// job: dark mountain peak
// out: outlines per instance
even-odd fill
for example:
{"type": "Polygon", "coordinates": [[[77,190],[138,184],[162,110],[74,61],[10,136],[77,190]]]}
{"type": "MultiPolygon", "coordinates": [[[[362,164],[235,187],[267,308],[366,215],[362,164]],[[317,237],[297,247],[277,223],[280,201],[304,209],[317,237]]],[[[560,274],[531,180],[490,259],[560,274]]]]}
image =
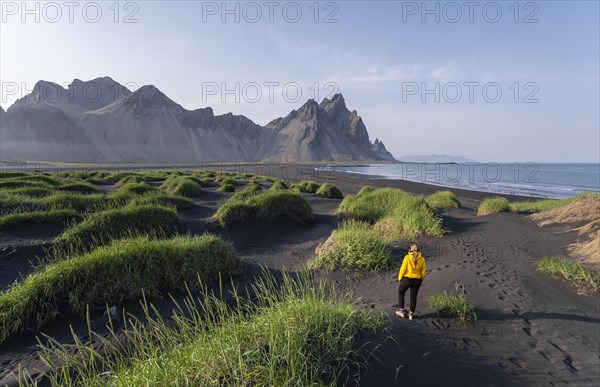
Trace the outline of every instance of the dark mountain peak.
{"type": "Polygon", "coordinates": [[[156,87],[153,85],[145,85],[133,93],[127,98],[128,102],[134,102],[135,104],[150,108],[161,107],[173,108],[174,107],[179,107],[181,106],[169,98],[156,87]]]}
{"type": "Polygon", "coordinates": [[[328,110],[334,109],[337,110],[347,110],[347,109],[343,95],[340,93],[333,95],[332,99],[326,99],[328,98],[323,99],[323,100],[319,106],[323,109],[328,110]]]}

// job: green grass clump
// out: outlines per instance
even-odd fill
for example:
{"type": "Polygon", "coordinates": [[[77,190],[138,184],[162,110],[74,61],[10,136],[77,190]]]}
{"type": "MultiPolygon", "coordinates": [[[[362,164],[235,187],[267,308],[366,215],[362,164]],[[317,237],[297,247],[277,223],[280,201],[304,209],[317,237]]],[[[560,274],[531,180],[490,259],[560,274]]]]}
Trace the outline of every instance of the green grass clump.
{"type": "Polygon", "coordinates": [[[564,258],[558,257],[547,257],[540,259],[537,263],[537,267],[538,271],[551,276],[571,281],[578,289],[580,293],[595,292],[600,288],[600,273],[586,268],[584,265],[572,262],[564,258]]]}
{"type": "Polygon", "coordinates": [[[275,182],[271,185],[270,191],[282,191],[287,190],[289,186],[284,182],[280,180],[279,180],[275,182]]]}
{"type": "Polygon", "coordinates": [[[303,180],[298,184],[301,186],[308,192],[311,193],[316,193],[319,188],[320,188],[320,184],[317,183],[311,180],[303,180]]]}
{"type": "Polygon", "coordinates": [[[194,207],[194,202],[190,199],[179,196],[172,195],[159,193],[150,193],[145,195],[133,198],[128,204],[128,205],[132,206],[153,205],[157,205],[165,207],[176,207],[177,211],[186,210],[194,207]]]}
{"type": "Polygon", "coordinates": [[[34,224],[40,224],[61,222],[74,217],[77,215],[76,211],[67,209],[60,210],[35,211],[27,212],[15,212],[0,216],[0,229],[11,228],[34,224]]]}
{"type": "Polygon", "coordinates": [[[575,201],[577,201],[591,198],[600,199],[600,194],[591,192],[583,192],[572,198],[560,199],[551,199],[534,201],[514,202],[510,203],[510,209],[512,212],[525,213],[535,213],[548,211],[565,206],[575,201]]]}
{"type": "Polygon", "coordinates": [[[95,211],[106,208],[109,200],[105,195],[99,194],[89,194],[91,195],[68,193],[57,193],[42,199],[41,202],[50,208],[55,209],[72,209],[80,213],[94,212],[95,211]]]}
{"type": "Polygon", "coordinates": [[[235,192],[236,190],[235,186],[231,184],[223,184],[223,182],[217,190],[217,192],[235,192]]]}
{"type": "Polygon", "coordinates": [[[429,295],[428,301],[430,310],[433,314],[440,315],[451,315],[457,317],[462,321],[477,321],[477,316],[474,304],[464,296],[464,287],[461,293],[458,292],[458,284],[455,293],[441,292],[435,292],[429,295]]]}
{"type": "Polygon", "coordinates": [[[182,196],[187,197],[199,197],[202,193],[201,185],[194,181],[186,178],[187,179],[181,179],[173,191],[173,194],[182,196]]]}
{"type": "Polygon", "coordinates": [[[301,193],[306,191],[303,186],[302,186],[298,183],[293,183],[295,184],[291,184],[289,188],[290,190],[301,193]]]}
{"type": "Polygon", "coordinates": [[[460,204],[453,192],[449,191],[438,191],[426,198],[426,202],[433,208],[437,209],[446,208],[459,208],[460,204]]]}
{"type": "Polygon", "coordinates": [[[131,182],[125,184],[119,188],[119,191],[124,192],[129,192],[137,195],[141,195],[150,192],[157,190],[153,187],[144,182],[137,183],[131,182]]]}
{"type": "Polygon", "coordinates": [[[127,299],[135,299],[145,295],[158,296],[164,291],[185,290],[187,285],[192,288],[198,288],[200,279],[204,283],[218,280],[220,275],[232,275],[241,273],[241,265],[232,245],[215,236],[206,234],[200,237],[180,236],[167,240],[151,240],[147,237],[119,240],[85,254],[49,264],[40,271],[29,275],[0,294],[0,343],[27,327],[38,329],[61,313],[71,311],[84,316],[87,305],[102,307],[107,304],[120,303],[127,299]]]}
{"type": "Polygon", "coordinates": [[[502,197],[496,197],[492,198],[487,198],[483,200],[480,204],[478,208],[478,215],[485,215],[494,213],[505,212],[510,212],[511,208],[509,203],[507,199],[502,197]]]}
{"type": "Polygon", "coordinates": [[[378,235],[368,223],[352,221],[348,222],[344,222],[332,235],[332,244],[308,263],[308,267],[313,269],[320,268],[327,268],[331,270],[340,269],[347,269],[374,272],[391,267],[393,260],[390,251],[380,239],[378,235]]]}
{"type": "Polygon", "coordinates": [[[87,182],[75,182],[73,183],[69,183],[61,185],[58,189],[61,191],[69,192],[84,193],[98,193],[99,191],[97,187],[87,182]]]}
{"type": "Polygon", "coordinates": [[[222,176],[218,178],[217,177],[216,181],[220,182],[221,186],[226,185],[238,186],[242,184],[241,182],[232,178],[226,176],[222,176]]]}
{"type": "Polygon", "coordinates": [[[247,197],[231,199],[221,205],[213,217],[222,227],[226,227],[240,223],[244,223],[250,220],[271,220],[281,216],[286,216],[305,224],[310,224],[314,223],[314,217],[311,207],[301,195],[295,192],[283,191],[275,191],[255,194],[247,197]]]}
{"type": "Polygon", "coordinates": [[[54,193],[54,189],[43,187],[37,187],[22,187],[10,189],[3,189],[2,192],[11,195],[20,195],[37,198],[42,197],[48,196],[54,193]]]}
{"type": "Polygon", "coordinates": [[[363,195],[369,194],[375,191],[376,190],[374,187],[368,186],[363,186],[358,192],[355,197],[359,197],[363,195]]]}
{"type": "Polygon", "coordinates": [[[334,185],[330,183],[323,183],[316,192],[317,195],[323,196],[328,198],[337,199],[343,199],[344,196],[337,186],[334,185]]]}
{"type": "Polygon", "coordinates": [[[421,197],[410,195],[398,189],[390,188],[383,188],[371,191],[364,191],[358,196],[347,195],[340,204],[338,211],[347,215],[351,219],[371,223],[384,241],[391,242],[402,238],[415,239],[421,232],[433,236],[443,236],[441,219],[433,208],[421,197]]]}
{"type": "Polygon", "coordinates": [[[15,180],[34,182],[41,183],[39,182],[52,186],[57,186],[61,184],[60,181],[54,178],[45,175],[35,174],[28,174],[28,175],[17,177],[15,180]]]}
{"type": "Polygon", "coordinates": [[[32,198],[28,196],[19,195],[8,193],[4,190],[0,190],[0,213],[6,211],[12,211],[19,208],[25,211],[30,210],[38,204],[38,200],[32,198]]]}
{"type": "Polygon", "coordinates": [[[116,185],[121,186],[128,185],[126,184],[133,183],[146,183],[147,179],[143,176],[139,175],[128,175],[122,179],[117,182],[116,185]]]}
{"type": "Polygon", "coordinates": [[[35,187],[48,188],[52,188],[52,185],[49,184],[42,181],[34,181],[24,180],[21,178],[13,178],[0,181],[0,189],[6,189],[24,187],[35,187]]]}
{"type": "Polygon", "coordinates": [[[348,214],[352,219],[373,223],[382,218],[393,210],[403,198],[409,196],[407,193],[399,189],[391,188],[383,188],[368,192],[364,192],[359,196],[351,197],[350,195],[341,202],[339,209],[340,212],[348,214]]]}
{"type": "Polygon", "coordinates": [[[431,208],[423,198],[411,195],[407,195],[399,200],[396,206],[393,210],[374,225],[375,229],[385,242],[392,242],[404,238],[411,240],[415,239],[422,233],[432,236],[441,237],[444,233],[442,227],[442,220],[437,214],[435,210],[431,208]]]}
{"type": "Polygon", "coordinates": [[[190,295],[176,311],[170,328],[163,317],[151,314],[152,306],[144,304],[147,323],[130,319],[124,332],[128,350],[124,350],[112,340],[101,340],[103,346],[99,351],[92,341],[75,338],[76,348],[52,341],[43,348],[42,358],[49,364],[58,363],[58,367],[45,376],[54,385],[102,385],[107,383],[106,375],[110,375],[110,384],[114,386],[186,386],[322,386],[349,383],[353,375],[347,373],[350,368],[362,368],[367,366],[367,357],[356,353],[353,349],[355,338],[360,332],[379,333],[385,328],[385,317],[380,311],[356,311],[348,300],[343,300],[320,283],[306,275],[294,280],[289,274],[284,274],[281,284],[271,277],[259,279],[253,287],[254,301],[246,300],[235,294],[233,306],[204,290],[200,297],[190,295]]]}
{"type": "Polygon", "coordinates": [[[85,250],[94,245],[102,245],[119,238],[158,232],[165,232],[172,228],[179,217],[175,209],[152,205],[136,206],[116,208],[93,214],[88,217],[83,221],[70,227],[54,240],[55,246],[78,250],[85,250]]]}

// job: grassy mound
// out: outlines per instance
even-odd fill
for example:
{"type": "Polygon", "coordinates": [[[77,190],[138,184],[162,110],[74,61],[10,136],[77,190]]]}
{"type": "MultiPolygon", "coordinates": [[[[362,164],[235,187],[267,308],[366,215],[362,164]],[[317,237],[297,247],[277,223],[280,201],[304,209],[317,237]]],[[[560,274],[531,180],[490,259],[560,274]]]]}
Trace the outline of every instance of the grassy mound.
{"type": "Polygon", "coordinates": [[[319,188],[320,188],[320,184],[317,183],[311,180],[303,180],[298,184],[302,187],[308,192],[311,193],[316,193],[319,188]]]}
{"type": "Polygon", "coordinates": [[[464,290],[459,294],[458,287],[454,293],[442,292],[434,292],[428,297],[429,308],[432,313],[438,315],[449,315],[457,317],[462,321],[473,321],[477,320],[477,316],[474,304],[464,296],[464,290]]]}
{"type": "Polygon", "coordinates": [[[102,307],[107,303],[119,303],[126,299],[136,299],[145,294],[157,297],[162,291],[185,290],[185,284],[193,288],[198,286],[198,278],[205,283],[219,279],[219,274],[230,275],[241,273],[241,266],[232,245],[215,236],[205,234],[201,237],[178,237],[168,240],[150,240],[146,237],[116,241],[109,245],[98,248],[86,254],[50,264],[40,271],[29,275],[0,294],[0,343],[26,327],[38,329],[66,309],[84,315],[87,305],[102,307]]]}
{"type": "Polygon", "coordinates": [[[132,349],[125,354],[105,339],[101,350],[96,350],[88,340],[76,339],[78,355],[72,355],[72,349],[57,343],[50,343],[43,352],[43,358],[50,362],[57,361],[72,372],[54,372],[49,375],[52,385],[97,385],[106,383],[106,374],[110,375],[110,384],[116,386],[163,385],[233,386],[318,386],[342,384],[351,362],[362,367],[366,366],[366,357],[358,356],[353,351],[355,336],[360,332],[380,333],[385,325],[384,314],[374,311],[356,311],[348,301],[341,301],[321,284],[314,287],[312,278],[295,280],[284,274],[281,286],[273,279],[261,280],[255,285],[256,302],[248,302],[236,296],[234,308],[208,293],[201,296],[207,300],[199,304],[196,297],[189,296],[184,307],[177,311],[172,330],[161,317],[148,316],[149,324],[144,324],[137,320],[131,322],[126,339],[132,349]]]}
{"type": "Polygon", "coordinates": [[[174,209],[153,205],[146,205],[137,207],[116,208],[93,214],[80,223],[70,227],[53,241],[56,246],[67,248],[73,248],[77,250],[84,250],[93,245],[103,245],[114,239],[155,232],[168,231],[180,217],[174,209]]]}
{"type": "Polygon", "coordinates": [[[35,181],[25,180],[22,178],[10,178],[12,179],[0,180],[0,189],[6,189],[24,187],[35,187],[48,188],[52,188],[53,186],[49,184],[42,181],[35,181]]]}
{"type": "Polygon", "coordinates": [[[107,196],[99,194],[92,194],[88,195],[80,194],[56,193],[43,199],[42,202],[50,208],[55,209],[72,209],[80,213],[92,212],[103,209],[108,205],[109,200],[107,196]]]}
{"type": "Polygon", "coordinates": [[[580,264],[572,262],[564,258],[558,257],[547,257],[537,261],[537,270],[543,273],[554,277],[568,280],[573,282],[581,294],[595,292],[600,289],[600,272],[593,271],[580,264]]]}
{"type": "Polygon", "coordinates": [[[422,233],[434,236],[443,236],[441,219],[423,198],[410,195],[398,189],[390,188],[383,188],[372,191],[368,190],[364,191],[358,196],[347,195],[340,204],[337,211],[348,215],[350,219],[374,224],[374,229],[384,241],[391,242],[402,238],[413,239],[422,233]]]}
{"type": "Polygon", "coordinates": [[[287,190],[289,187],[286,183],[280,180],[279,180],[272,184],[270,191],[280,191],[287,190]]]}
{"type": "Polygon", "coordinates": [[[49,176],[37,174],[25,174],[27,175],[20,176],[13,180],[15,180],[33,182],[41,183],[46,184],[52,186],[57,186],[61,184],[61,182],[55,178],[49,176]]]}
{"type": "Polygon", "coordinates": [[[137,183],[146,183],[147,179],[143,176],[137,175],[128,175],[122,179],[117,182],[116,185],[121,186],[132,183],[136,184],[137,183]]]}
{"type": "Polygon", "coordinates": [[[11,212],[16,209],[20,209],[26,211],[31,210],[38,205],[38,200],[27,196],[8,193],[3,190],[0,190],[0,212],[4,212],[6,211],[11,212]]]}
{"type": "Polygon", "coordinates": [[[58,189],[61,191],[69,192],[82,193],[96,193],[99,191],[97,187],[92,184],[85,182],[76,182],[72,183],[62,184],[58,189]]]}
{"type": "Polygon", "coordinates": [[[128,204],[131,206],[156,205],[166,207],[175,207],[179,211],[189,209],[194,207],[194,202],[190,199],[179,196],[172,195],[159,193],[150,193],[145,195],[133,198],[128,204]]]}
{"type": "Polygon", "coordinates": [[[199,197],[202,193],[201,185],[195,181],[190,179],[181,179],[177,185],[172,192],[176,195],[187,197],[199,197]]]}
{"type": "Polygon", "coordinates": [[[506,212],[510,212],[511,208],[509,203],[507,199],[502,197],[497,197],[493,198],[487,198],[483,200],[480,204],[478,208],[478,215],[485,215],[493,213],[506,212]]]}
{"type": "Polygon", "coordinates": [[[355,197],[359,197],[363,195],[369,194],[375,191],[376,190],[374,187],[368,186],[363,186],[358,192],[355,197]]]}
{"type": "Polygon", "coordinates": [[[271,220],[281,216],[286,216],[305,224],[310,224],[314,223],[314,217],[311,207],[301,195],[295,192],[283,191],[275,191],[255,194],[231,199],[221,205],[213,217],[222,227],[226,227],[240,223],[244,223],[250,220],[271,220]]]}
{"type": "Polygon", "coordinates": [[[343,199],[344,196],[337,186],[334,185],[330,183],[323,183],[316,192],[317,195],[323,196],[328,198],[337,199],[343,199]]]}
{"type": "Polygon", "coordinates": [[[55,191],[54,189],[43,187],[18,187],[20,188],[4,189],[3,188],[2,192],[10,195],[21,195],[36,198],[52,195],[55,191]]]}
{"type": "Polygon", "coordinates": [[[317,256],[308,263],[309,268],[327,268],[331,270],[340,269],[347,269],[367,271],[377,271],[391,267],[393,261],[390,251],[380,239],[376,231],[371,228],[369,224],[361,222],[352,221],[343,223],[337,230],[333,232],[329,240],[325,243],[317,256]]]}
{"type": "Polygon", "coordinates": [[[221,184],[219,188],[218,187],[217,192],[235,192],[236,190],[235,186],[231,184],[221,184]]]}
{"type": "Polygon", "coordinates": [[[129,192],[134,194],[141,195],[146,193],[155,191],[156,189],[145,182],[136,183],[132,182],[122,185],[119,189],[120,192],[129,192]]]}
{"type": "Polygon", "coordinates": [[[453,192],[449,191],[438,191],[426,198],[427,203],[433,208],[437,209],[446,208],[459,208],[460,204],[453,192]]]}
{"type": "Polygon", "coordinates": [[[34,211],[28,212],[16,212],[0,216],[0,229],[18,227],[33,224],[40,224],[61,222],[74,217],[77,215],[76,211],[67,209],[61,210],[34,211]]]}

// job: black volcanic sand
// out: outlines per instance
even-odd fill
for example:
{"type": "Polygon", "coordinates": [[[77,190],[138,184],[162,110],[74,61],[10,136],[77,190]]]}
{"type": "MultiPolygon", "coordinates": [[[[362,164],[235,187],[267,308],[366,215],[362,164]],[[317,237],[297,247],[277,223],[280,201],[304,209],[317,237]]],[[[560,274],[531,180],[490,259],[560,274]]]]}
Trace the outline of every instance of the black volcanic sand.
{"type": "MultiPolygon", "coordinates": [[[[534,267],[535,260],[545,256],[567,255],[566,246],[577,238],[563,226],[539,227],[524,215],[505,213],[477,217],[476,207],[484,197],[497,195],[453,189],[461,204],[461,208],[441,211],[447,235],[441,238],[421,237],[419,241],[428,265],[428,277],[420,292],[415,321],[401,319],[394,314],[397,306],[397,269],[375,274],[358,274],[351,272],[317,272],[336,286],[338,294],[351,294],[355,308],[381,309],[389,314],[390,332],[382,335],[358,334],[356,345],[371,362],[371,368],[361,371],[358,383],[354,376],[339,381],[339,385],[387,386],[397,385],[420,386],[520,386],[563,385],[600,386],[600,303],[597,296],[579,296],[571,285],[539,274],[534,267]],[[479,320],[473,323],[462,323],[454,318],[433,316],[428,309],[426,296],[435,291],[454,291],[457,284],[462,285],[466,296],[476,304],[479,320]]],[[[197,200],[197,207],[184,212],[178,231],[199,234],[209,231],[230,239],[244,263],[246,274],[233,280],[240,289],[250,284],[265,265],[275,276],[283,269],[297,271],[313,256],[315,247],[327,238],[338,222],[334,212],[340,201],[303,193],[316,214],[316,224],[311,228],[286,219],[235,226],[223,231],[208,220],[221,202],[231,194],[216,192],[213,186],[197,200]]],[[[0,231],[0,290],[22,275],[33,270],[31,264],[43,258],[43,246],[62,231],[62,225],[50,225],[0,231]]],[[[381,179],[331,172],[316,172],[308,166],[289,168],[258,165],[251,169],[246,165],[243,172],[275,176],[294,181],[305,179],[335,183],[346,194],[355,194],[363,185],[396,187],[415,194],[430,194],[443,188],[423,184],[381,179]]],[[[10,374],[19,364],[33,370],[45,369],[37,354],[35,332],[26,331],[0,346],[0,385],[15,385],[15,380],[10,374]]],[[[67,315],[41,331],[63,342],[69,342],[68,324],[84,337],[86,331],[84,318],[67,315]]],[[[408,246],[408,241],[399,241],[392,249],[399,266],[408,246]]],[[[105,333],[102,309],[92,312],[93,328],[105,333]]],[[[153,301],[166,316],[172,310],[172,304],[165,299],[153,301]]],[[[140,308],[135,301],[124,305],[128,311],[139,314],[140,308]]],[[[239,171],[241,166],[229,165],[227,169],[239,171]]],[[[194,166],[178,166],[177,169],[190,169],[194,166]]],[[[226,283],[224,294],[232,287],[226,283]]],[[[508,197],[512,200],[528,198],[508,197]]]]}

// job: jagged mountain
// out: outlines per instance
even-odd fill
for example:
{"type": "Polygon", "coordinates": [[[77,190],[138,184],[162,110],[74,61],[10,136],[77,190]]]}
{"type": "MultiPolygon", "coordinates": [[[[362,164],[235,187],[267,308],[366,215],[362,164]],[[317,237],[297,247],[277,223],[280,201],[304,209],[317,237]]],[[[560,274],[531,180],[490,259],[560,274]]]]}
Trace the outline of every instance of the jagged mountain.
{"type": "Polygon", "coordinates": [[[0,112],[2,118],[0,130],[0,160],[93,161],[116,162],[124,161],[166,163],[217,161],[254,161],[395,160],[378,139],[371,143],[365,126],[357,112],[348,110],[341,93],[318,104],[312,99],[284,118],[279,118],[263,127],[240,115],[227,114],[216,116],[210,107],[193,110],[186,110],[152,85],[144,86],[132,93],[108,77],[85,82],[76,79],[66,90],[58,85],[43,81],[38,82],[32,93],[19,100],[4,113],[0,112]],[[100,90],[98,98],[78,98],[77,88],[100,90]],[[49,99],[47,90],[59,90],[49,99]]]}
{"type": "Polygon", "coordinates": [[[331,100],[325,99],[319,104],[312,99],[305,103],[300,109],[292,111],[288,116],[271,121],[266,127],[275,131],[281,139],[275,146],[274,152],[268,159],[285,161],[302,160],[393,160],[393,156],[387,152],[384,145],[378,140],[376,144],[370,143],[368,133],[362,120],[355,110],[351,112],[347,109],[342,94],[336,94],[331,100]]]}
{"type": "Polygon", "coordinates": [[[105,161],[104,157],[79,126],[60,109],[46,104],[33,104],[14,110],[10,110],[0,118],[0,160],[37,160],[57,162],[61,161],[76,162],[98,162],[105,161]]]}
{"type": "Polygon", "coordinates": [[[266,130],[245,117],[230,114],[215,116],[211,108],[207,108],[188,111],[170,99],[154,86],[144,86],[135,92],[101,109],[76,115],[76,119],[85,132],[99,148],[107,159],[152,162],[169,162],[173,163],[211,161],[261,161],[266,156],[265,139],[270,137],[266,130]]]}
{"type": "Polygon", "coordinates": [[[127,96],[132,93],[125,87],[109,77],[102,77],[87,81],[82,81],[76,78],[65,88],[58,84],[41,80],[36,83],[31,93],[15,102],[8,110],[9,111],[18,109],[33,105],[46,104],[57,108],[69,115],[71,115],[87,111],[100,109],[114,102],[123,96],[127,96]]]}

